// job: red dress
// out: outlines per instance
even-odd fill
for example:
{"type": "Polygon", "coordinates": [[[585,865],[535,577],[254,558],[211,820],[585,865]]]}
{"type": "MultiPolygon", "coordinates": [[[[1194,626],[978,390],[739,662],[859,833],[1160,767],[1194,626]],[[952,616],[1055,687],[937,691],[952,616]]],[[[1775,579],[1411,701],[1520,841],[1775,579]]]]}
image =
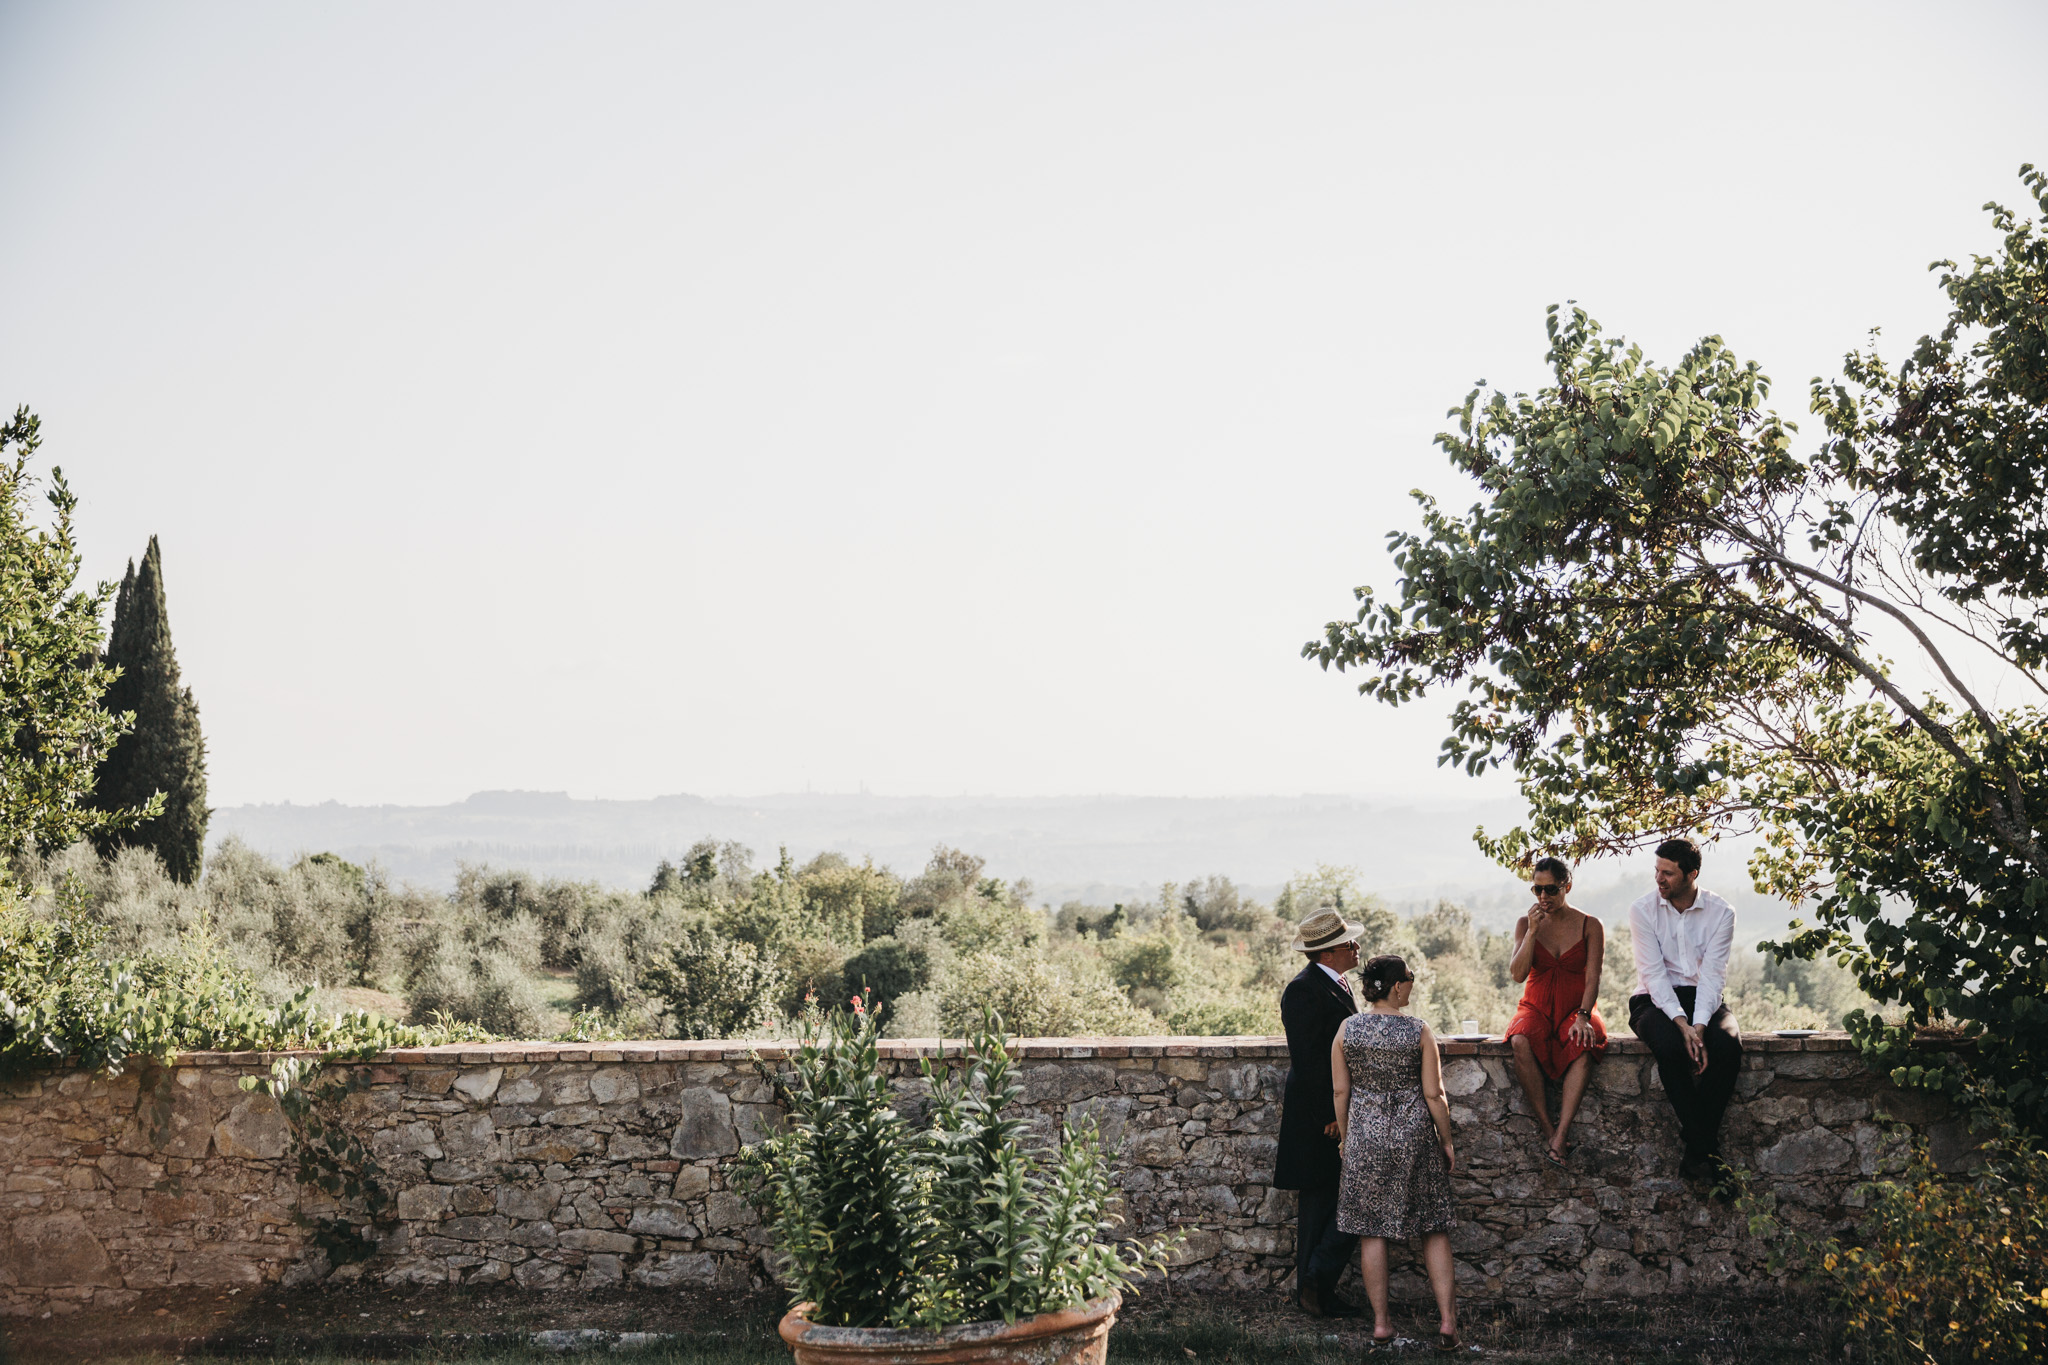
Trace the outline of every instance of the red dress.
{"type": "Polygon", "coordinates": [[[1584,994],[1588,950],[1586,941],[1587,929],[1583,927],[1580,941],[1561,955],[1553,955],[1539,939],[1535,942],[1532,962],[1521,1001],[1503,1037],[1527,1036],[1539,1068],[1550,1080],[1561,1080],[1568,1067],[1583,1053],[1604,1054],[1608,1036],[1596,1005],[1590,1018],[1595,1041],[1589,1048],[1572,1042],[1567,1034],[1584,994]]]}

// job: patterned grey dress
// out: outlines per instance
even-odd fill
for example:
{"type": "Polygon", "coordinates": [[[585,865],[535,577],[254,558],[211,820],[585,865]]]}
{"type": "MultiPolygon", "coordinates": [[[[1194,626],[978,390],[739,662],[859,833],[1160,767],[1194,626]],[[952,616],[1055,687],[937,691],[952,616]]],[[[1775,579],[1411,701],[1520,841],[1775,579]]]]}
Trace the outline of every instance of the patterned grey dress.
{"type": "Polygon", "coordinates": [[[1421,1088],[1421,1021],[1399,1014],[1377,1014],[1367,1011],[1346,1019],[1339,1034],[1349,1071],[1351,1088],[1336,1222],[1341,1232],[1361,1236],[1399,1239],[1452,1229],[1456,1224],[1447,1163],[1421,1088]]]}

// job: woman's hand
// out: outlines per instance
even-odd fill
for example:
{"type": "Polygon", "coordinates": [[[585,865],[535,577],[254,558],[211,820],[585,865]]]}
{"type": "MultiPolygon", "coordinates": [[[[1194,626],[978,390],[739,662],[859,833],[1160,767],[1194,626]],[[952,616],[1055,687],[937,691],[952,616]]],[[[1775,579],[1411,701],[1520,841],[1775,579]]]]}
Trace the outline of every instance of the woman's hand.
{"type": "Polygon", "coordinates": [[[1447,1140],[1441,1143],[1441,1149],[1445,1157],[1448,1169],[1454,1173],[1457,1168],[1456,1154],[1452,1141],[1447,1140]]]}
{"type": "Polygon", "coordinates": [[[1584,1015],[1575,1015],[1572,1023],[1568,1028],[1567,1034],[1569,1041],[1578,1046],[1589,1047],[1594,1044],[1596,1036],[1590,1018],[1584,1015]]]}

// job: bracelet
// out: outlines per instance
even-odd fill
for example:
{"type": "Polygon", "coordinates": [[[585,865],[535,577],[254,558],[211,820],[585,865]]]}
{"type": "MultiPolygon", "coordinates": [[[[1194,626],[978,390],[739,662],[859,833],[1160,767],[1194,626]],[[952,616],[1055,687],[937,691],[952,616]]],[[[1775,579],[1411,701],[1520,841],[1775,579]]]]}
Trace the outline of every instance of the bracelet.
{"type": "Polygon", "coordinates": [[[1575,1015],[1590,1020],[1593,1011],[1589,1008],[1583,1008],[1575,1011],[1575,1015]]]}

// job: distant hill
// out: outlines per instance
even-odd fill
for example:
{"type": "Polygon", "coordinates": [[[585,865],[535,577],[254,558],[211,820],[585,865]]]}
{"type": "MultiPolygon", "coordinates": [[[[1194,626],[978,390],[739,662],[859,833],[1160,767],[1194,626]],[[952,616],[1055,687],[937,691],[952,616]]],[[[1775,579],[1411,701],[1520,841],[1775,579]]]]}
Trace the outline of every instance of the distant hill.
{"type": "Polygon", "coordinates": [[[1290,874],[1322,862],[1357,865],[1365,883],[1391,899],[1410,900],[1483,889],[1498,896],[1515,884],[1477,854],[1469,839],[1474,825],[1512,823],[1512,806],[1420,806],[1339,796],[1212,798],[1123,797],[1003,798],[796,794],[715,800],[682,794],[638,801],[576,800],[564,793],[497,790],[444,806],[249,805],[215,810],[209,830],[215,839],[232,835],[275,858],[329,849],[357,861],[375,859],[397,878],[439,887],[451,886],[458,862],[481,862],[625,887],[645,886],[656,864],[704,838],[740,840],[766,864],[784,844],[799,862],[828,849],[914,874],[941,843],[986,857],[991,875],[1032,880],[1039,900],[1110,900],[1156,892],[1159,882],[1219,873],[1270,895],[1290,874]]]}
{"type": "MultiPolygon", "coordinates": [[[[1160,883],[1223,874],[1260,898],[1270,898],[1289,875],[1323,862],[1357,867],[1362,884],[1405,912],[1446,896],[1471,908],[1482,923],[1502,928],[1527,902],[1525,889],[1478,854],[1469,838],[1476,825],[1506,829],[1520,813],[1512,803],[1413,803],[1344,796],[1189,798],[1118,796],[1023,798],[787,794],[750,798],[659,797],[640,801],[574,799],[561,792],[496,791],[433,807],[266,804],[216,809],[208,830],[213,841],[231,835],[280,860],[324,849],[356,861],[376,861],[398,880],[446,890],[463,861],[627,888],[644,888],[660,859],[675,858],[698,839],[738,840],[754,850],[757,864],[771,864],[782,845],[800,862],[828,849],[914,874],[938,843],[984,856],[990,875],[1033,882],[1035,900],[1056,906],[1069,898],[1101,903],[1154,896],[1160,883]]],[[[1586,869],[1576,898],[1583,908],[1612,918],[1649,884],[1647,858],[1586,869]]],[[[1715,856],[1711,883],[1752,900],[1738,850],[1715,856]]],[[[1745,927],[1783,924],[1781,910],[1745,917],[1745,927]]]]}

